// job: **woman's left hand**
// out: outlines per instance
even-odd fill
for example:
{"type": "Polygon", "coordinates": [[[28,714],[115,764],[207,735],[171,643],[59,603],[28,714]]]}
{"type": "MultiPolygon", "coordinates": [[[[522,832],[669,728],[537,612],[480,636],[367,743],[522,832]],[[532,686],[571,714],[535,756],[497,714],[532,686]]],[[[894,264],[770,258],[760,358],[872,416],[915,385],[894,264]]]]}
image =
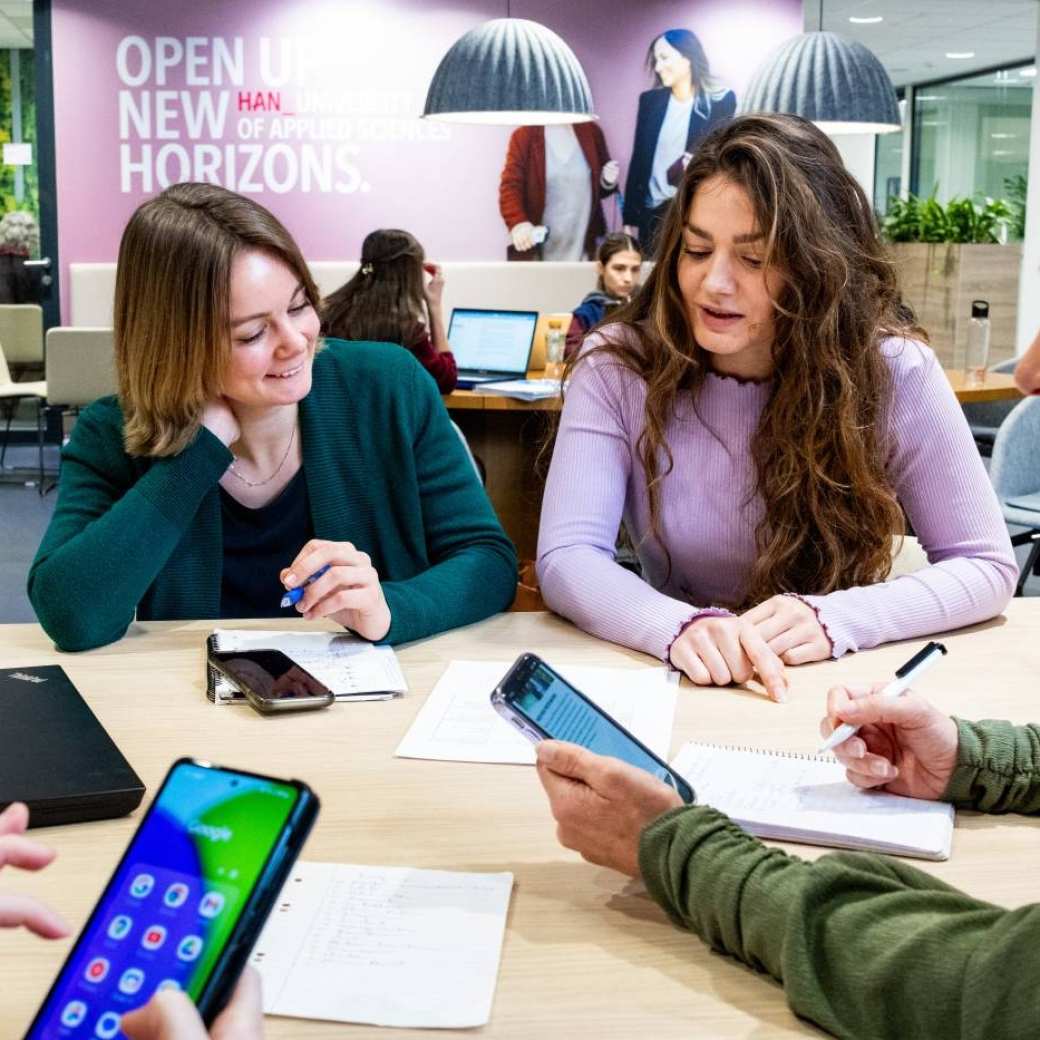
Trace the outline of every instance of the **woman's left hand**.
{"type": "Polygon", "coordinates": [[[304,594],[296,607],[307,621],[327,617],[367,639],[377,641],[387,635],[391,622],[391,615],[382,590],[378,573],[372,565],[369,556],[350,543],[313,539],[306,543],[290,566],[281,572],[280,577],[286,588],[298,587],[325,565],[329,569],[305,588],[304,594]]]}
{"type": "Polygon", "coordinates": [[[433,307],[441,305],[445,281],[442,268],[439,264],[427,261],[423,263],[423,269],[430,277],[424,286],[424,294],[428,304],[433,307]]]}
{"type": "Polygon", "coordinates": [[[764,601],[742,615],[743,619],[753,624],[759,633],[769,646],[786,664],[794,666],[830,658],[832,651],[831,643],[813,608],[796,597],[787,595],[776,595],[764,601]]]}

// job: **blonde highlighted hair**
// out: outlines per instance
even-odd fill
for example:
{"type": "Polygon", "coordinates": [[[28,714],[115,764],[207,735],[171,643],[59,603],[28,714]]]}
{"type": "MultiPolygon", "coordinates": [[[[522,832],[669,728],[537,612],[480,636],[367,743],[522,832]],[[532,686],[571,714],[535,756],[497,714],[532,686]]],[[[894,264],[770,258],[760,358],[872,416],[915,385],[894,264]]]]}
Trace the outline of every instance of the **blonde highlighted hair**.
{"type": "Polygon", "coordinates": [[[197,434],[205,404],[220,393],[231,350],[230,308],[231,272],[236,255],[245,250],[261,250],[279,259],[296,274],[310,303],[317,308],[321,298],[298,247],[284,226],[263,206],[218,186],[198,182],[174,185],[137,208],[124,231],[119,249],[114,312],[115,356],[120,401],[124,416],[124,442],[128,454],[159,457],[175,455],[184,450],[197,434]]]}

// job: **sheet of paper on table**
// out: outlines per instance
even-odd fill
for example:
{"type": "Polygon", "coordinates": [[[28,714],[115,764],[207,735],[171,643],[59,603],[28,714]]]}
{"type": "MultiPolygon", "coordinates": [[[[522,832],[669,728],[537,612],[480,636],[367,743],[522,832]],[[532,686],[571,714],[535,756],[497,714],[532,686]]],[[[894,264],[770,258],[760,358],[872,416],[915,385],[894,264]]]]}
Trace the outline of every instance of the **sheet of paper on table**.
{"type": "MultiPolygon", "coordinates": [[[[497,763],[534,764],[534,746],[496,713],[490,703],[490,693],[513,664],[505,661],[451,661],[396,750],[397,757],[497,763]]],[[[588,666],[559,665],[549,661],[568,681],[612,716],[665,760],[670,752],[677,693],[676,674],[662,667],[623,669],[588,666]]]]}
{"type": "Polygon", "coordinates": [[[561,396],[561,383],[559,379],[524,379],[508,380],[479,384],[474,390],[479,393],[504,396],[524,401],[532,401],[555,398],[561,396]]]}
{"type": "MultiPolygon", "coordinates": [[[[329,632],[296,632],[280,630],[217,629],[208,637],[211,649],[226,651],[262,649],[280,650],[330,688],[339,700],[355,701],[388,699],[407,692],[408,686],[393,649],[388,646],[377,646],[352,634],[329,632]]],[[[242,700],[242,696],[226,678],[207,665],[207,696],[217,704],[242,700]]]]}
{"type": "Polygon", "coordinates": [[[512,873],[465,873],[405,868],[299,862],[290,875],[250,959],[262,976],[264,1008],[266,1014],[412,1028],[472,1028],[488,1023],[491,1012],[513,879],[512,873]]]}

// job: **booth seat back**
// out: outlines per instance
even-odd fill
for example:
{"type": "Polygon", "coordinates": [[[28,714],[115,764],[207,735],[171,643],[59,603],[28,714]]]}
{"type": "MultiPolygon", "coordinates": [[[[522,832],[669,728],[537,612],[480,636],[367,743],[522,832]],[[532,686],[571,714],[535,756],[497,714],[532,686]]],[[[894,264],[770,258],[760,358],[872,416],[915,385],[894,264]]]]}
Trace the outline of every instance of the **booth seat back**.
{"type": "MultiPolygon", "coordinates": [[[[492,261],[484,262],[444,262],[445,286],[445,321],[450,320],[451,308],[458,307],[494,309],[534,310],[540,313],[572,311],[596,284],[595,265],[591,262],[553,263],[492,261]]],[[[70,268],[70,289],[71,311],[66,324],[74,326],[111,326],[116,269],[116,263],[71,263],[70,268]]],[[[309,266],[321,293],[327,296],[353,276],[359,266],[356,261],[312,261],[309,266]]]]}

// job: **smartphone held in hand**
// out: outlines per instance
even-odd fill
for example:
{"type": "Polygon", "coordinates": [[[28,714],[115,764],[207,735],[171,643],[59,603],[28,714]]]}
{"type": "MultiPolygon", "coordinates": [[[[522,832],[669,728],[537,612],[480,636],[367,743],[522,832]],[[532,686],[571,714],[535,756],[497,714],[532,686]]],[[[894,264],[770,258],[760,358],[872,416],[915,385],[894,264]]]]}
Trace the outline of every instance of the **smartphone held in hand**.
{"type": "Polygon", "coordinates": [[[312,674],[279,650],[269,649],[222,651],[213,649],[208,652],[208,662],[240,690],[254,709],[263,714],[271,714],[328,707],[335,699],[333,692],[312,674]]]}
{"type": "Polygon", "coordinates": [[[564,740],[581,746],[598,754],[614,757],[645,770],[676,790],[687,804],[694,802],[694,793],[688,782],[625,728],[536,655],[527,653],[521,655],[491,695],[491,702],[496,711],[535,744],[545,739],[564,740]]]}
{"type": "Polygon", "coordinates": [[[118,1037],[122,1015],[146,1003],[158,990],[181,989],[194,1001],[207,1025],[219,1014],[233,990],[269,914],[317,816],[320,803],[311,789],[299,780],[283,780],[181,758],[173,764],[29,1028],[24,1040],[65,1036],[118,1037]]]}

